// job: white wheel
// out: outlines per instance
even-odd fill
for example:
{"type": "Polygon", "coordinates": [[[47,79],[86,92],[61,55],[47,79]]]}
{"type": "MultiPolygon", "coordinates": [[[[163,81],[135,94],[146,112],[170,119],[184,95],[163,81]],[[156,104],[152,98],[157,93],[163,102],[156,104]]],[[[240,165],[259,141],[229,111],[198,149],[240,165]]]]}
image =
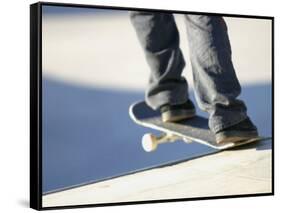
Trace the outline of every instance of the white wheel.
{"type": "Polygon", "coordinates": [[[193,142],[191,139],[183,138],[183,141],[188,144],[193,142]]]}
{"type": "Polygon", "coordinates": [[[157,145],[157,140],[156,136],[153,135],[149,133],[147,134],[145,134],[142,138],[142,145],[143,149],[147,152],[150,152],[156,150],[158,143],[157,145]]]}

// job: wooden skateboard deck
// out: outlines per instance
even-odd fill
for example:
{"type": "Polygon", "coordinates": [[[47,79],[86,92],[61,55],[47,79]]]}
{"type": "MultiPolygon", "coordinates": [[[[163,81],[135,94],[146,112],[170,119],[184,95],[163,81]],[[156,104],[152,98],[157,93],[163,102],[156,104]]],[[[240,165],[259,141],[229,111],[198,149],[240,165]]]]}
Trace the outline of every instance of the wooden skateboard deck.
{"type": "Polygon", "coordinates": [[[151,134],[145,134],[142,141],[143,147],[146,151],[151,151],[155,150],[158,144],[168,142],[172,142],[178,140],[182,140],[186,142],[197,142],[215,149],[222,150],[227,149],[238,146],[259,141],[265,139],[264,137],[259,137],[244,141],[238,142],[232,142],[221,144],[217,144],[214,135],[210,130],[208,126],[208,119],[200,116],[196,116],[190,119],[175,123],[169,122],[164,123],[161,119],[161,115],[159,110],[156,111],[150,108],[144,101],[140,101],[131,105],[129,111],[130,116],[134,122],[142,126],[151,128],[157,130],[161,131],[164,135],[157,137],[151,134]]]}

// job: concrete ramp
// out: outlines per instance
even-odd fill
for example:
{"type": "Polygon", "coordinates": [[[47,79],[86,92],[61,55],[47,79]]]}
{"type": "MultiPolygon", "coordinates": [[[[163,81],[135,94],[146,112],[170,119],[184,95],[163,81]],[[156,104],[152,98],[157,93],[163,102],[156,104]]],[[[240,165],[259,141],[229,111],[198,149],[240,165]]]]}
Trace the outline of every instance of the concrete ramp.
{"type": "Polygon", "coordinates": [[[213,154],[177,164],[149,170],[128,175],[104,181],[49,194],[43,196],[43,207],[91,204],[153,200],[205,197],[235,195],[272,193],[272,140],[270,139],[255,144],[251,144],[238,148],[213,154]]]}

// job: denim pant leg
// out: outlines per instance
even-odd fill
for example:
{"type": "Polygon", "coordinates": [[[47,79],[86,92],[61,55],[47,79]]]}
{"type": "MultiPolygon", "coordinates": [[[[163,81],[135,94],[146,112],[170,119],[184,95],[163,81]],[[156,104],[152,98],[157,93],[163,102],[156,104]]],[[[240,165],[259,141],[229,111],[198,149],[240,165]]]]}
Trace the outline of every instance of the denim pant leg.
{"type": "Polygon", "coordinates": [[[188,86],[185,78],[181,76],[185,63],[179,45],[179,34],[172,14],[166,13],[144,12],[131,12],[130,15],[131,21],[136,31],[137,35],[145,54],[147,62],[150,68],[151,73],[145,99],[148,105],[154,109],[158,109],[162,105],[169,103],[170,104],[177,104],[184,103],[188,98],[188,86]]]}
{"type": "Polygon", "coordinates": [[[245,103],[237,98],[241,91],[241,88],[232,63],[231,54],[231,48],[228,36],[226,24],[221,16],[186,15],[186,20],[188,39],[190,47],[190,55],[193,73],[193,77],[196,97],[199,107],[203,110],[209,112],[209,127],[213,132],[217,132],[223,129],[238,123],[247,118],[245,103]]]}

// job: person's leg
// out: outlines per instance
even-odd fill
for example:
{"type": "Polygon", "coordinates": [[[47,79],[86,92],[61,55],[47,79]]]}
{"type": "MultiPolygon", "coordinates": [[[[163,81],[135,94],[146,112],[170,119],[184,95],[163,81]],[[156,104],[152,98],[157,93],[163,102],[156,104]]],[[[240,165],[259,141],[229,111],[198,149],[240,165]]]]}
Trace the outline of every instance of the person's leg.
{"type": "Polygon", "coordinates": [[[179,45],[179,34],[172,14],[165,13],[145,12],[130,12],[131,21],[136,31],[137,35],[145,54],[149,66],[151,71],[148,88],[146,91],[146,101],[148,105],[154,109],[157,109],[166,104],[175,105],[185,103],[188,99],[188,87],[185,78],[181,76],[185,63],[179,45]]]}
{"type": "MultiPolygon", "coordinates": [[[[222,17],[216,16],[190,15],[186,15],[186,20],[188,39],[190,47],[190,54],[196,97],[199,107],[209,113],[209,127],[214,133],[218,133],[248,119],[246,107],[243,101],[237,99],[241,91],[241,87],[238,80],[232,63],[231,54],[231,48],[228,36],[226,23],[224,21],[222,17]]],[[[255,125],[248,121],[249,131],[244,131],[249,135],[256,135],[255,125]]],[[[235,132],[242,134],[241,132],[235,132]]]]}

